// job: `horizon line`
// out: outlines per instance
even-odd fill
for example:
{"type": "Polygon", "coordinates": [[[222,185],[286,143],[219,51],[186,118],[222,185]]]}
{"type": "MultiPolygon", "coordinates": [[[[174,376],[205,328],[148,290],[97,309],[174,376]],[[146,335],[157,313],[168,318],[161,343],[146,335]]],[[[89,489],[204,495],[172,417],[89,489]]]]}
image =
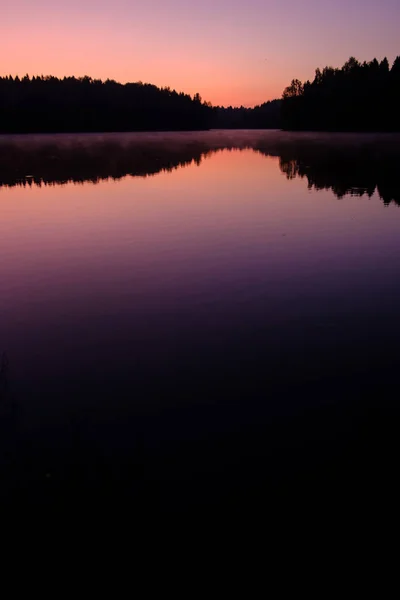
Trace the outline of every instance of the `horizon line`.
{"type": "Polygon", "coordinates": [[[213,104],[203,98],[199,92],[197,92],[192,95],[190,93],[178,90],[169,86],[159,86],[153,83],[140,80],[136,81],[128,81],[122,82],[108,77],[104,79],[100,78],[94,78],[87,74],[79,76],[75,75],[69,75],[57,76],[50,74],[42,74],[30,75],[28,72],[23,75],[13,75],[10,73],[6,74],[0,74],[0,78],[5,78],[10,77],[15,80],[17,78],[21,81],[27,77],[31,80],[34,78],[53,78],[61,81],[65,79],[74,79],[81,80],[88,79],[92,82],[99,82],[103,84],[108,82],[123,86],[126,85],[146,85],[154,87],[160,90],[168,90],[173,93],[186,95],[193,99],[198,94],[200,97],[203,104],[207,104],[213,108],[222,108],[226,109],[230,108],[235,109],[239,109],[243,108],[248,110],[252,110],[265,104],[279,100],[281,100],[281,97],[267,100],[261,103],[250,106],[242,105],[225,105],[213,104]]]}

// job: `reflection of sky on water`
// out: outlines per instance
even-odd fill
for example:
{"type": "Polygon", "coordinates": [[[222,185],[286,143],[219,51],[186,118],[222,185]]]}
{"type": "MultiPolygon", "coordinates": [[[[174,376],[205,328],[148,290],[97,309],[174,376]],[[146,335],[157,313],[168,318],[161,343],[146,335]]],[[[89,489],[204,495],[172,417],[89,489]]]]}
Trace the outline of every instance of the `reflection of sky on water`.
{"type": "MultiPolygon", "coordinates": [[[[386,208],[375,191],[370,198],[347,195],[341,202],[330,190],[309,190],[302,176],[288,179],[282,170],[283,150],[271,149],[272,157],[252,150],[208,152],[211,139],[198,134],[203,146],[201,162],[148,178],[132,177],[81,185],[3,188],[0,192],[0,308],[3,318],[0,327],[0,344],[10,357],[19,387],[35,396],[35,403],[85,402],[94,391],[102,389],[108,398],[119,381],[128,395],[136,393],[136,402],[141,402],[159,374],[182,377],[182,369],[208,391],[216,372],[261,382],[267,363],[278,372],[286,367],[297,373],[296,361],[303,360],[302,370],[321,377],[354,361],[354,373],[364,372],[379,353],[387,364],[388,356],[374,345],[391,343],[398,333],[396,313],[400,292],[398,285],[398,207],[393,203],[386,208]]],[[[170,153],[189,163],[199,150],[178,145],[157,158],[174,166],[170,153]]],[[[284,152],[308,152],[290,145],[284,152]]],[[[105,174],[113,159],[111,155],[102,166],[105,174]]],[[[209,135],[222,148],[227,142],[209,135]]],[[[70,162],[66,179],[75,176],[70,162]]],[[[318,166],[326,165],[320,155],[314,164],[318,166]]],[[[176,394],[186,394],[184,386],[176,394]]],[[[154,154],[146,158],[153,164],[154,154]]]]}

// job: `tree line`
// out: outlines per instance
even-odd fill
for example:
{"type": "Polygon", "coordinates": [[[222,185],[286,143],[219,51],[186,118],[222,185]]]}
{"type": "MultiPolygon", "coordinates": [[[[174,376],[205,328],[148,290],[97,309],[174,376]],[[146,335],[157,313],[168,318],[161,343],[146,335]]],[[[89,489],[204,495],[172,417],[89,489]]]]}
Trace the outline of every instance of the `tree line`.
{"type": "Polygon", "coordinates": [[[136,83],[120,84],[112,80],[103,81],[85,77],[80,78],[68,77],[61,79],[51,76],[30,77],[28,75],[22,78],[9,76],[0,78],[0,131],[4,133],[13,133],[95,131],[159,130],[174,129],[204,129],[208,124],[209,106],[201,101],[200,95],[191,96],[165,88],[161,89],[149,84],[136,83]]]}
{"type": "Polygon", "coordinates": [[[112,80],[101,81],[87,76],[79,78],[71,77],[35,76],[31,78],[27,75],[23,78],[8,76],[0,78],[0,133],[6,133],[132,131],[201,130],[216,128],[250,128],[279,127],[280,111],[280,101],[268,102],[253,109],[214,107],[208,102],[204,102],[198,93],[192,96],[173,90],[139,82],[122,84],[112,80]]]}
{"type": "Polygon", "coordinates": [[[302,82],[295,78],[284,91],[281,100],[273,100],[253,108],[212,106],[209,102],[205,102],[197,92],[194,96],[140,82],[121,84],[113,80],[103,81],[86,76],[81,78],[71,77],[58,78],[51,76],[0,77],[0,133],[158,131],[224,129],[269,129],[340,131],[400,131],[400,55],[390,67],[387,58],[361,63],[352,56],[341,68],[325,67],[322,71],[317,67],[313,81],[302,82]]]}
{"type": "Polygon", "coordinates": [[[400,56],[398,56],[390,67],[387,57],[380,62],[375,58],[369,62],[360,63],[356,58],[352,57],[340,68],[326,67],[322,70],[316,68],[314,80],[303,82],[295,78],[283,92],[281,112],[282,128],[290,130],[359,131],[400,131],[400,56]]]}

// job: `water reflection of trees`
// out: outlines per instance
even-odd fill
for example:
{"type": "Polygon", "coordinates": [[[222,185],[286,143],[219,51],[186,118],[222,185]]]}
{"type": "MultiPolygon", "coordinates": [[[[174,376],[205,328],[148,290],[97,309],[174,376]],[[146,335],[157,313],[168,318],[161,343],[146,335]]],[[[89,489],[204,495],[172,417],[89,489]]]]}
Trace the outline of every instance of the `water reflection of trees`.
{"type": "Polygon", "coordinates": [[[366,196],[371,197],[376,191],[387,206],[392,202],[400,206],[400,183],[397,170],[398,158],[394,156],[376,157],[357,155],[352,156],[340,155],[334,156],[322,154],[307,158],[303,157],[292,158],[288,156],[280,156],[280,169],[286,175],[287,179],[306,178],[309,190],[332,190],[337,198],[342,198],[347,195],[358,196],[366,196]]]}
{"type": "Polygon", "coordinates": [[[40,136],[8,136],[0,139],[0,186],[35,186],[90,182],[95,183],[109,179],[117,180],[128,175],[144,177],[194,164],[199,165],[206,156],[223,149],[252,149],[266,156],[279,157],[281,171],[288,179],[303,178],[307,180],[309,189],[321,190],[329,189],[339,198],[349,195],[370,196],[376,191],[386,205],[392,202],[400,205],[400,185],[397,173],[400,155],[400,137],[395,135],[359,135],[331,136],[324,134],[290,134],[283,132],[230,132],[216,131],[196,134],[131,134],[40,136]]]}
{"type": "Polygon", "coordinates": [[[189,165],[193,162],[200,164],[203,152],[201,148],[192,148],[189,152],[187,147],[163,147],[158,144],[119,143],[116,139],[101,139],[97,141],[79,138],[59,144],[54,141],[25,144],[17,143],[0,144],[0,186],[35,186],[90,182],[95,183],[109,179],[118,180],[128,175],[143,177],[154,175],[163,171],[171,171],[181,166],[189,165]]]}

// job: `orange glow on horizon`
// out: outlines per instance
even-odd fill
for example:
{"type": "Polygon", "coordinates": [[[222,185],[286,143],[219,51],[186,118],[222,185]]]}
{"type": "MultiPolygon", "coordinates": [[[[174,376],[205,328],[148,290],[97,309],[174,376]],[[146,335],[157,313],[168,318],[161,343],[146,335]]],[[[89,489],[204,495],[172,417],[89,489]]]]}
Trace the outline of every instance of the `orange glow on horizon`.
{"type": "Polygon", "coordinates": [[[195,5],[182,0],[113,0],[69,0],[66,6],[51,0],[13,0],[3,12],[0,24],[0,52],[3,59],[0,71],[2,75],[19,75],[90,76],[97,79],[113,79],[122,83],[141,81],[191,94],[200,93],[203,99],[215,105],[252,106],[280,97],[284,89],[294,77],[303,80],[312,78],[316,67],[341,66],[352,54],[363,60],[387,57],[391,62],[399,51],[397,26],[400,9],[393,0],[386,0],[367,6],[359,0],[303,0],[287,0],[284,6],[274,0],[220,0],[212,2],[207,0],[195,5]],[[360,11],[362,7],[364,21],[360,29],[360,11]]]}
{"type": "MultiPolygon", "coordinates": [[[[204,101],[211,102],[213,106],[239,106],[252,107],[280,97],[289,80],[281,73],[268,78],[248,72],[239,80],[239,75],[234,68],[228,69],[222,65],[214,64],[210,66],[205,62],[196,63],[192,57],[169,58],[147,64],[132,60],[130,65],[122,64],[111,55],[101,57],[101,64],[93,40],[83,40],[77,48],[71,47],[67,39],[44,39],[40,45],[36,45],[34,54],[30,55],[29,48],[32,42],[28,34],[22,36],[24,43],[20,45],[17,54],[11,52],[9,45],[5,53],[9,58],[0,69],[0,76],[26,76],[50,75],[61,78],[68,76],[81,77],[87,75],[95,79],[112,79],[121,83],[136,82],[140,81],[162,87],[166,87],[192,95],[199,93],[204,101]],[[49,54],[48,47],[54,45],[59,51],[49,54]]],[[[7,45],[7,41],[3,39],[0,45],[7,45]]]]}

